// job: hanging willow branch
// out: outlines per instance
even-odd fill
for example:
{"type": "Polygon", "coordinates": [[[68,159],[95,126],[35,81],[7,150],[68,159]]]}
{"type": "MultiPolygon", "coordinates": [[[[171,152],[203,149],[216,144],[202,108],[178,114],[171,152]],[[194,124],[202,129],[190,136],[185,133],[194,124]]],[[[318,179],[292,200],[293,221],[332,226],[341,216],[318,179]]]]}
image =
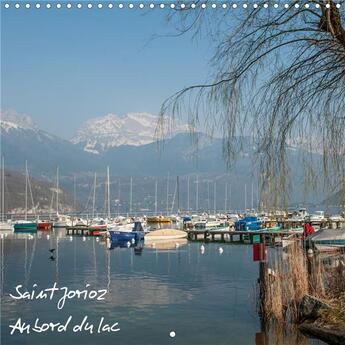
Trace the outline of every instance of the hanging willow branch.
{"type": "Polygon", "coordinates": [[[343,182],[345,145],[345,50],[344,11],[337,8],[336,3],[330,0],[292,2],[287,9],[281,4],[275,9],[272,1],[258,2],[258,8],[236,9],[202,9],[198,1],[196,9],[191,9],[188,3],[185,9],[176,10],[168,20],[179,23],[182,35],[192,30],[202,38],[207,34],[216,44],[215,52],[210,64],[213,74],[209,81],[184,88],[166,100],[162,106],[160,115],[163,123],[166,113],[175,116],[187,116],[193,128],[202,121],[210,133],[221,132],[224,139],[224,156],[230,164],[239,152],[238,140],[249,139],[255,141],[263,188],[269,184],[271,189],[282,192],[288,190],[290,172],[294,168],[289,165],[287,155],[290,145],[297,145],[307,152],[310,160],[317,153],[322,155],[322,161],[316,164],[305,159],[303,164],[306,178],[311,182],[322,173],[324,182],[339,189],[343,182]],[[264,3],[269,4],[268,8],[263,7],[264,3]]]}

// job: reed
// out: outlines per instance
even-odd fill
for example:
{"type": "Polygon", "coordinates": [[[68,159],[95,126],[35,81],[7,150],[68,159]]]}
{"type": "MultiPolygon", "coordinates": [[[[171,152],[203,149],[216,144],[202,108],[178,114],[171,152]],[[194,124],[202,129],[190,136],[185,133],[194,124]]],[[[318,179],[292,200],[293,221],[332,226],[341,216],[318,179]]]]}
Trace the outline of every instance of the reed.
{"type": "Polygon", "coordinates": [[[332,308],[325,308],[315,322],[317,326],[333,327],[334,329],[341,330],[345,329],[345,267],[344,258],[333,257],[326,259],[319,255],[307,256],[300,243],[296,243],[288,247],[287,252],[274,252],[273,257],[269,258],[270,270],[267,262],[262,263],[260,272],[261,284],[261,316],[267,330],[271,335],[275,345],[295,344],[309,344],[308,338],[296,330],[300,321],[299,308],[300,303],[305,295],[309,294],[327,303],[332,308]]]}
{"type": "Polygon", "coordinates": [[[263,293],[265,300],[262,304],[263,312],[264,316],[269,319],[273,318],[279,323],[283,323],[287,320],[295,321],[298,317],[298,306],[304,295],[308,293],[309,286],[308,279],[308,272],[305,257],[301,248],[296,244],[289,246],[287,254],[276,256],[272,263],[273,271],[269,271],[266,278],[264,276],[263,293]]]}

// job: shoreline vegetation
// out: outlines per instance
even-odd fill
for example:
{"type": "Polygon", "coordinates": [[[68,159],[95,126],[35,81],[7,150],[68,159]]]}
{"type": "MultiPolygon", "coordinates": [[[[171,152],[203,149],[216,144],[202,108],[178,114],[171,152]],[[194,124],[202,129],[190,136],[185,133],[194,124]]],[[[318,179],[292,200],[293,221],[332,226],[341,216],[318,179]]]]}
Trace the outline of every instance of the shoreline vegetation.
{"type": "Polygon", "coordinates": [[[333,254],[326,256],[322,254],[307,254],[301,243],[293,243],[284,251],[275,254],[270,263],[270,269],[267,262],[260,262],[260,312],[263,322],[269,324],[274,323],[275,328],[285,333],[296,327],[305,335],[319,339],[331,345],[345,344],[345,265],[343,261],[333,254]]]}

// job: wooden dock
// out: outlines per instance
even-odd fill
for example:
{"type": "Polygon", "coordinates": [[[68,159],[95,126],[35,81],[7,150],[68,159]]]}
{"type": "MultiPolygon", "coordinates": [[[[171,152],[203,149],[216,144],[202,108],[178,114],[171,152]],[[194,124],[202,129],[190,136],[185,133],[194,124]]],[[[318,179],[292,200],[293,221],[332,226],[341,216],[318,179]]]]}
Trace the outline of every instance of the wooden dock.
{"type": "MultiPolygon", "coordinates": [[[[303,220],[297,221],[286,219],[278,219],[274,221],[265,221],[263,224],[264,228],[268,228],[277,225],[284,229],[298,228],[303,227],[306,222],[307,224],[307,222],[303,220]]],[[[322,228],[328,228],[337,229],[341,228],[345,226],[345,223],[342,221],[334,221],[327,219],[326,219],[322,221],[312,221],[310,225],[315,226],[322,228]]]]}
{"type": "Polygon", "coordinates": [[[88,226],[69,226],[67,227],[66,228],[66,235],[89,236],[95,236],[94,232],[99,232],[104,231],[98,229],[92,228],[88,226]]]}
{"type": "Polygon", "coordinates": [[[265,230],[257,231],[223,231],[199,229],[187,230],[188,239],[192,241],[215,241],[219,242],[240,243],[251,243],[249,244],[258,243],[275,244],[281,242],[281,240],[285,238],[289,238],[289,240],[302,238],[302,233],[300,232],[284,230],[276,231],[263,231],[265,230]]]}

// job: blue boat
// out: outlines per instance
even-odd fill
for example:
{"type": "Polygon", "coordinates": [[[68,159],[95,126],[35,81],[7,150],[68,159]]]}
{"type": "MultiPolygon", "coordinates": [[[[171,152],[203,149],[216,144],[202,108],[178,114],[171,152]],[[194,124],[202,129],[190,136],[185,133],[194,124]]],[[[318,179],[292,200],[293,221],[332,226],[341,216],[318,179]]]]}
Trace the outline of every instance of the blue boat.
{"type": "Polygon", "coordinates": [[[262,229],[262,221],[257,218],[258,217],[251,216],[247,216],[235,222],[235,230],[238,231],[257,231],[262,229]]]}
{"type": "Polygon", "coordinates": [[[37,224],[36,222],[24,221],[19,221],[15,223],[13,228],[15,233],[30,233],[37,232],[37,224]]]}
{"type": "Polygon", "coordinates": [[[140,241],[144,240],[144,230],[142,226],[141,222],[135,222],[132,231],[126,231],[116,230],[116,228],[108,230],[109,235],[111,242],[115,244],[121,242],[125,242],[125,243],[129,242],[133,244],[134,244],[140,241]]]}
{"type": "Polygon", "coordinates": [[[144,241],[142,239],[141,241],[133,243],[128,241],[118,241],[112,242],[111,240],[108,246],[108,249],[113,250],[111,249],[120,248],[133,248],[137,250],[142,249],[143,249],[144,245],[144,241]]]}

